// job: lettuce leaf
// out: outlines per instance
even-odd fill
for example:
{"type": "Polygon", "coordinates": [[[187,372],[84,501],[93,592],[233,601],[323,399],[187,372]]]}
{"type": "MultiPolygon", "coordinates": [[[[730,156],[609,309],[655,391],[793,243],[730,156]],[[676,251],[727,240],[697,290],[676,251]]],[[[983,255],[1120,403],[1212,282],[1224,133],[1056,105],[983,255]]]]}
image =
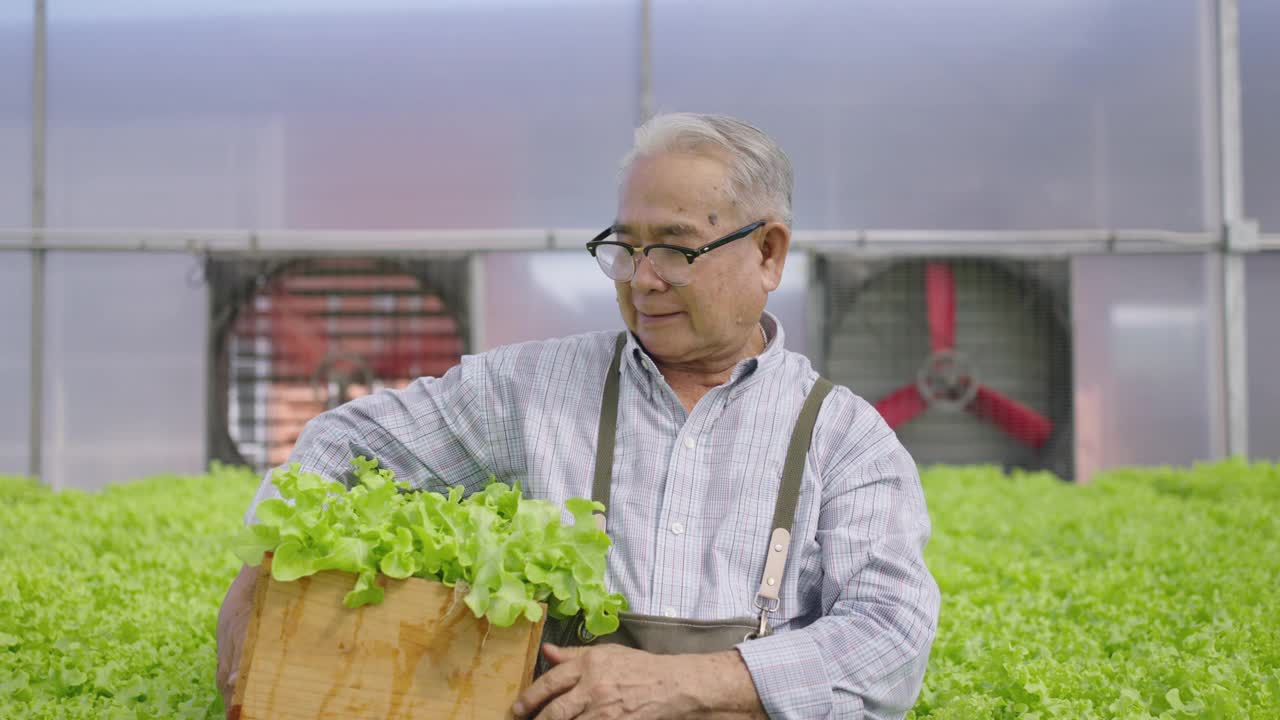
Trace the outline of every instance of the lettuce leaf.
{"type": "Polygon", "coordinates": [[[605,587],[606,559],[611,540],[594,523],[593,512],[604,509],[600,503],[574,497],[564,505],[574,519],[573,525],[562,524],[560,510],[550,502],[523,498],[519,487],[491,480],[482,490],[464,498],[462,487],[451,487],[447,493],[413,492],[378,462],[361,456],[352,460],[356,482],[351,488],[302,471],[298,463],[274,472],[273,481],[282,496],[258,504],[259,524],[245,528],[232,542],[231,550],[247,564],[259,564],[265,552],[273,552],[272,576],[279,581],[291,581],[326,570],[339,570],[356,575],[355,585],[343,601],[349,608],[382,602],[383,590],[376,582],[377,574],[399,579],[414,577],[436,580],[450,586],[466,583],[465,605],[475,614],[503,628],[523,617],[535,622],[543,616],[542,602],[553,617],[565,618],[582,611],[588,630],[602,636],[618,629],[618,613],[628,608],[625,599],[605,587]]]}

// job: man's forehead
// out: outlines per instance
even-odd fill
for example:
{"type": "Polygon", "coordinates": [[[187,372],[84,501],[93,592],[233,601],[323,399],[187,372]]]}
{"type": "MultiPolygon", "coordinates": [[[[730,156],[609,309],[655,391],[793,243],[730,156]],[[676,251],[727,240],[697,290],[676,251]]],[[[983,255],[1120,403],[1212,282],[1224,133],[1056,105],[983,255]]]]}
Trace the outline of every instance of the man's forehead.
{"type": "Polygon", "coordinates": [[[626,171],[619,186],[619,201],[621,206],[635,203],[650,204],[677,204],[687,207],[691,204],[718,204],[725,198],[730,182],[727,165],[715,158],[700,154],[682,153],[660,153],[654,156],[638,157],[626,171]]]}

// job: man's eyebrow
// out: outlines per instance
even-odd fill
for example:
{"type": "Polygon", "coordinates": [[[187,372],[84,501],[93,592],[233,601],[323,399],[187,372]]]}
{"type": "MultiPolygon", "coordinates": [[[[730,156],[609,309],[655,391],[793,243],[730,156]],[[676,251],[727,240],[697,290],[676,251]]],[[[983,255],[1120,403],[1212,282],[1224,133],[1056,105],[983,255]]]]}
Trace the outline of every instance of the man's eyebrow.
{"type": "MultiPolygon", "coordinates": [[[[654,236],[689,236],[699,234],[699,230],[694,226],[686,223],[673,223],[668,224],[653,226],[652,231],[654,236]]],[[[633,226],[623,223],[614,223],[613,229],[616,234],[625,235],[635,235],[635,230],[633,226]]]]}

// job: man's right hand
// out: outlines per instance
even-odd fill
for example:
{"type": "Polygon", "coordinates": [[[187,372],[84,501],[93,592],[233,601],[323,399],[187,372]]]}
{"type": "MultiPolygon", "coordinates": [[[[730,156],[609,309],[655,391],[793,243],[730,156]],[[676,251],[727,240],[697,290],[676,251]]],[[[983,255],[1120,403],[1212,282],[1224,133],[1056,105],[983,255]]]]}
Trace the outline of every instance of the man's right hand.
{"type": "Polygon", "coordinates": [[[228,720],[234,720],[238,715],[238,710],[233,716],[232,700],[237,681],[243,643],[252,611],[255,583],[258,573],[258,568],[245,565],[240,571],[229,587],[219,612],[216,631],[217,649],[217,660],[216,684],[221,695],[228,720]]]}

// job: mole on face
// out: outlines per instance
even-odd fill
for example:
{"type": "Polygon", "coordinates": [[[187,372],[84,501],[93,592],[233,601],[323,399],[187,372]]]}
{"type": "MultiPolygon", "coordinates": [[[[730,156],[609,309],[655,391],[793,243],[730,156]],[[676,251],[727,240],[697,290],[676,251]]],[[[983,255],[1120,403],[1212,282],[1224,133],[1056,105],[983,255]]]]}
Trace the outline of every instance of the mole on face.
{"type": "Polygon", "coordinates": [[[718,221],[718,214],[713,212],[708,215],[708,221],[710,225],[715,226],[718,221]]]}

